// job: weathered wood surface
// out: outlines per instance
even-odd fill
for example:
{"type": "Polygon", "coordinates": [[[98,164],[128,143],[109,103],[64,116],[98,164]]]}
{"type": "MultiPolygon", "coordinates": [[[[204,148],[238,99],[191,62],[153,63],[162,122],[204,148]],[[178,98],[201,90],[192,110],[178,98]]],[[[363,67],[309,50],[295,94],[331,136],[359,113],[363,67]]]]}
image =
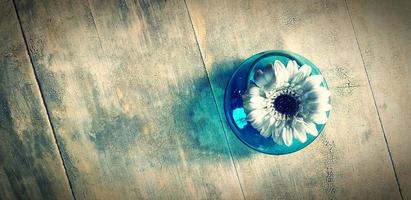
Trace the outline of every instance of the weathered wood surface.
{"type": "Polygon", "coordinates": [[[390,1],[378,0],[371,1],[348,1],[348,6],[352,19],[354,27],[373,91],[376,103],[392,157],[397,174],[404,199],[411,199],[411,123],[411,55],[411,1],[401,0],[390,1]]]}
{"type": "Polygon", "coordinates": [[[72,196],[67,177],[66,177],[63,166],[47,116],[33,70],[31,66],[18,21],[12,2],[8,0],[0,0],[0,199],[72,199],[72,196]]]}
{"type": "Polygon", "coordinates": [[[210,87],[196,42],[185,5],[183,1],[87,1],[76,0],[58,1],[46,0],[32,1],[17,1],[17,7],[35,67],[38,73],[45,99],[72,185],[76,199],[202,199],[207,198],[242,199],[242,194],[210,87]]]}
{"type": "MultiPolygon", "coordinates": [[[[15,0],[34,65],[73,189],[76,199],[215,199],[219,198],[228,199],[401,199],[391,160],[392,158],[404,199],[410,199],[410,137],[411,107],[407,101],[410,97],[411,76],[410,59],[407,53],[411,50],[411,31],[410,2],[361,1],[313,0],[309,1],[187,0],[188,11],[184,1],[69,0],[61,1],[41,0],[37,1],[15,0]],[[254,152],[240,143],[226,124],[222,104],[225,85],[236,66],[250,55],[268,49],[286,49],[302,54],[318,65],[330,85],[333,109],[325,132],[312,144],[303,150],[286,156],[268,156],[254,152]],[[387,148],[385,133],[392,157],[387,148]]],[[[12,1],[0,0],[0,71],[0,199],[27,198],[41,199],[48,198],[70,199],[72,196],[34,73],[28,57],[12,1]]]]}
{"type": "Polygon", "coordinates": [[[323,134],[312,144],[303,150],[286,156],[270,156],[259,154],[244,156],[246,151],[226,127],[243,191],[247,199],[309,199],[313,198],[330,199],[399,199],[400,195],[382,131],[379,122],[376,110],[348,12],[344,1],[328,1],[324,0],[306,1],[252,1],[212,0],[208,1],[194,0],[187,0],[187,4],[216,99],[220,115],[223,116],[223,96],[225,86],[236,65],[242,60],[255,53],[269,49],[286,49],[302,54],[317,64],[327,80],[332,92],[332,103],[333,107],[330,120],[323,134]]]}

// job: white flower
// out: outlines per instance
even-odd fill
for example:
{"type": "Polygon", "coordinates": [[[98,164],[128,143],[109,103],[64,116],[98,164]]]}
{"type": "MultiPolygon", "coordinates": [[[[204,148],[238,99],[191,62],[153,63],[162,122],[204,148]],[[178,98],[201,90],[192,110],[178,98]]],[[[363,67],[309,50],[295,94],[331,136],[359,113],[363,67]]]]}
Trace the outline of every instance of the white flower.
{"type": "Polygon", "coordinates": [[[311,75],[311,67],[304,65],[299,67],[296,61],[290,60],[286,67],[277,59],[272,66],[272,64],[262,69],[255,72],[253,84],[252,82],[243,96],[243,101],[244,109],[247,115],[247,119],[255,129],[259,131],[262,136],[267,137],[271,136],[275,143],[282,145],[291,146],[294,137],[302,143],[307,142],[307,133],[317,137],[318,133],[315,124],[324,124],[327,120],[326,112],[332,108],[329,103],[330,91],[320,85],[323,79],[322,75],[311,75]]]}

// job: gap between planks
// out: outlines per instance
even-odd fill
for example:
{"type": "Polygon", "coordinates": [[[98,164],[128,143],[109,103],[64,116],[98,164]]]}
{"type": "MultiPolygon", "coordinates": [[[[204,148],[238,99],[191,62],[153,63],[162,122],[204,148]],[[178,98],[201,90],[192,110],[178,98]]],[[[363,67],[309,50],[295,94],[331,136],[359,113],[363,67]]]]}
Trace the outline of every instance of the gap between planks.
{"type": "Polygon", "coordinates": [[[370,90],[372,95],[374,106],[376,110],[381,130],[382,130],[383,136],[387,149],[391,163],[392,167],[395,177],[398,189],[398,191],[400,194],[401,199],[404,200],[397,173],[395,167],[390,148],[388,144],[387,138],[385,132],[385,131],[380,115],[378,107],[376,101],[373,88],[372,87],[367,68],[362,54],[361,47],[358,41],[357,35],[353,22],[350,10],[348,4],[347,0],[345,0],[346,9],[348,14],[356,42],[360,55],[362,63],[367,79],[370,90]]]}
{"type": "Polygon", "coordinates": [[[20,29],[26,49],[27,54],[30,62],[31,68],[35,77],[36,85],[40,93],[40,97],[46,113],[48,123],[51,128],[51,131],[53,135],[54,141],[57,147],[59,156],[63,166],[63,169],[67,179],[73,199],[76,200],[75,194],[74,193],[72,184],[68,175],[67,168],[64,161],[60,147],[60,146],[57,139],[54,126],[50,119],[49,110],[45,101],[39,77],[35,69],[33,60],[28,45],[27,39],[23,29],[20,16],[17,7],[15,0],[11,0],[13,5],[14,10],[16,14],[20,29]]]}
{"type": "Polygon", "coordinates": [[[227,130],[226,130],[224,125],[224,121],[222,118],[220,111],[218,107],[217,101],[209,76],[201,49],[199,44],[198,39],[191,16],[186,0],[184,0],[184,2],[189,20],[196,43],[197,49],[200,55],[201,61],[203,65],[203,68],[206,74],[208,83],[209,84],[213,99],[219,118],[224,134],[231,162],[235,170],[236,175],[241,191],[244,200],[246,199],[243,188],[238,173],[237,167],[234,161],[234,160],[231,148],[229,142],[227,134],[227,130]]]}

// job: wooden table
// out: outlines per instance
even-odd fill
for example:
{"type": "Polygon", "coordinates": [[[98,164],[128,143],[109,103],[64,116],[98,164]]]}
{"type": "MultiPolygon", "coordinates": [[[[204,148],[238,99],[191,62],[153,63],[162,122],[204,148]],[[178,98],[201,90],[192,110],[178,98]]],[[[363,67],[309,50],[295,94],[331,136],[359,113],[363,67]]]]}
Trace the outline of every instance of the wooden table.
{"type": "Polygon", "coordinates": [[[0,0],[0,199],[347,199],[411,199],[411,21],[411,1],[303,0],[286,1],[242,0],[63,0],[0,0]],[[273,156],[261,154],[249,149],[236,138],[225,121],[222,104],[225,85],[236,66],[247,57],[267,49],[284,49],[299,53],[314,62],[322,71],[331,88],[333,111],[325,130],[315,142],[301,151],[285,156],[273,156]]]}

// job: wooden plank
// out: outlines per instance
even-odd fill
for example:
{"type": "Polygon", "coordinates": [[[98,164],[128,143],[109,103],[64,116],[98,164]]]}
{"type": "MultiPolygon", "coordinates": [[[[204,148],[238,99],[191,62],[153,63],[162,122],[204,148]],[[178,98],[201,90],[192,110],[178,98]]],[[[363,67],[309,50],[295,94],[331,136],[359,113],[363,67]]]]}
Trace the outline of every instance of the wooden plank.
{"type": "Polygon", "coordinates": [[[27,35],[29,46],[50,113],[51,120],[55,126],[57,138],[62,145],[63,158],[67,166],[74,193],[77,199],[231,199],[242,199],[242,194],[216,107],[204,69],[184,2],[178,1],[86,1],[75,0],[59,1],[44,0],[40,1],[19,1],[17,6],[22,15],[23,29],[27,35]]]}
{"type": "Polygon", "coordinates": [[[47,116],[33,70],[28,57],[26,48],[12,1],[6,0],[0,0],[0,113],[0,199],[73,199],[69,185],[52,131],[47,116]]]}
{"type": "Polygon", "coordinates": [[[229,134],[230,143],[245,197],[249,199],[394,199],[400,198],[394,174],[373,100],[346,6],[344,1],[313,0],[309,1],[276,1],[262,0],[250,1],[212,0],[208,1],[188,0],[187,3],[201,50],[217,100],[219,112],[223,117],[223,97],[225,85],[236,66],[244,59],[258,52],[270,49],[283,49],[293,51],[303,55],[317,64],[325,77],[331,89],[333,110],[325,132],[312,144],[303,150],[286,156],[273,156],[258,154],[244,157],[245,147],[239,143],[233,134],[229,134]]]}
{"type": "Polygon", "coordinates": [[[410,55],[411,49],[411,1],[398,0],[394,1],[389,1],[375,0],[373,1],[349,1],[347,2],[365,65],[373,91],[376,103],[392,157],[404,199],[411,199],[411,173],[409,173],[411,166],[411,136],[410,132],[411,128],[411,104],[409,101],[411,98],[411,59],[410,55]]]}

